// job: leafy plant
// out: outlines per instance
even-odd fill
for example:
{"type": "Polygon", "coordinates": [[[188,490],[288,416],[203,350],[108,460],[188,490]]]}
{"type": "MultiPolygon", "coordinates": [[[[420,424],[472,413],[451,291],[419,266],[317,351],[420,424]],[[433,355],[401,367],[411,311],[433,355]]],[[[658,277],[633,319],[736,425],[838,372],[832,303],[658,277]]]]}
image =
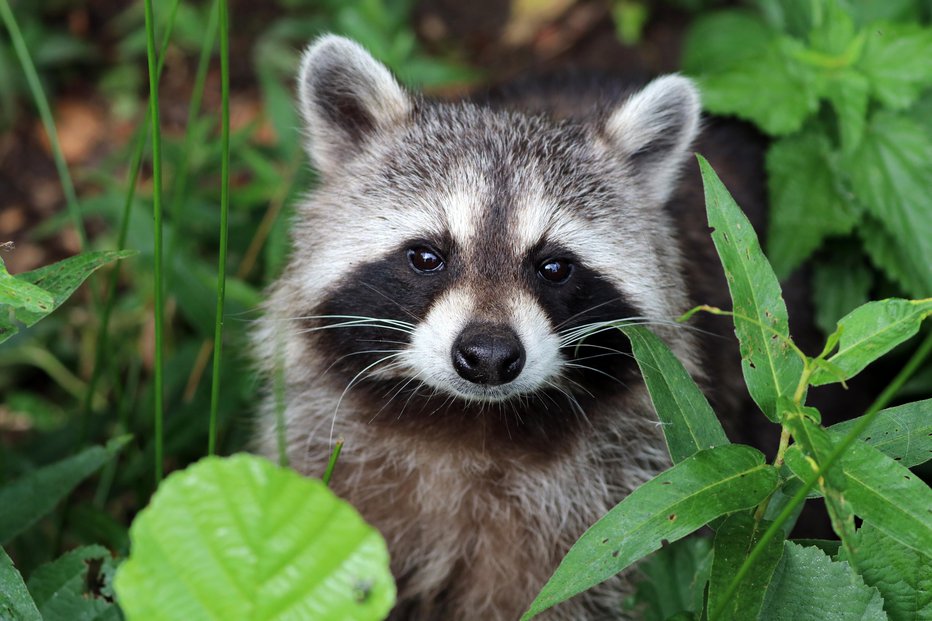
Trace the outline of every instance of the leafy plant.
{"type": "MultiPolygon", "coordinates": [[[[837,0],[821,2],[756,1],[757,11],[731,10],[704,15],[695,22],[685,44],[684,69],[699,80],[706,110],[747,119],[775,138],[766,156],[771,208],[767,248],[775,273],[783,279],[829,240],[848,257],[859,247],[885,276],[910,296],[924,297],[932,293],[932,199],[926,189],[932,184],[932,136],[926,107],[932,85],[932,27],[927,26],[928,8],[912,0],[884,3],[837,0]],[[840,244],[839,239],[855,237],[857,244],[840,244]]],[[[830,254],[820,256],[817,270],[818,294],[813,297],[824,327],[855,306],[870,287],[871,274],[854,265],[859,284],[852,299],[849,279],[823,277],[839,261],[830,254]]]]}
{"type": "Polygon", "coordinates": [[[763,254],[752,228],[705,159],[699,158],[714,243],[725,269],[734,310],[698,306],[682,318],[704,311],[732,317],[741,347],[743,373],[750,393],[766,417],[781,427],[780,447],[772,466],[752,447],[729,444],[707,401],[664,342],[643,326],[619,326],[628,336],[657,412],[674,465],[634,491],[579,538],[523,617],[528,619],[629,567],[648,554],[707,525],[715,531],[710,565],[699,543],[667,548],[646,565],[655,582],[640,585],[631,605],[643,605],[651,619],[913,619],[932,612],[923,571],[932,563],[932,490],[907,469],[932,457],[932,437],[928,432],[932,399],[886,410],[872,407],[864,416],[834,428],[821,427],[819,411],[805,403],[809,387],[846,381],[898,344],[916,334],[923,319],[932,313],[932,299],[910,301],[893,299],[864,304],[841,319],[818,356],[802,353],[789,334],[786,308],[775,274],[763,254]],[[822,496],[842,546],[786,541],[789,523],[807,497],[822,496]],[[675,576],[652,569],[685,552],[691,569],[675,576]],[[879,563],[864,556],[867,550],[889,540],[890,553],[902,562],[879,563]],[[659,602],[658,591],[677,595],[659,602]],[[854,516],[864,521],[855,529],[854,516]],[[834,549],[831,557],[822,548],[834,549]]]}

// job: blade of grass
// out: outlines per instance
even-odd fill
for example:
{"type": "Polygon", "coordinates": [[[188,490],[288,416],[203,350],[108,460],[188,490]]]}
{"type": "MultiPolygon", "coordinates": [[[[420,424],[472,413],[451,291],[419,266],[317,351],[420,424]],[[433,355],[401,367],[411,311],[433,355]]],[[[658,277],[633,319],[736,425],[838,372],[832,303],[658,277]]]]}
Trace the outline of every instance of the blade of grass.
{"type": "MultiPolygon", "coordinates": [[[[118,261],[110,273],[104,300],[95,351],[95,358],[86,396],[82,405],[82,418],[79,436],[79,446],[83,446],[86,442],[93,410],[91,398],[95,391],[102,372],[104,355],[108,350],[109,324],[112,311],[116,298],[116,289],[118,285],[121,261],[118,261]]],[[[128,234],[131,212],[144,153],[149,133],[149,124],[141,123],[136,133],[127,183],[127,190],[120,222],[116,249],[121,250],[125,248],[128,234]]],[[[157,75],[160,79],[165,64],[166,53],[174,26],[180,0],[174,0],[170,12],[168,23],[164,33],[160,48],[157,71],[157,75]]],[[[146,109],[146,118],[150,115],[151,99],[146,109]]],[[[117,433],[125,433],[127,429],[121,428],[117,433]]]]}
{"type": "Polygon", "coordinates": [[[221,172],[221,217],[220,248],[218,262],[218,276],[217,305],[215,321],[214,349],[208,448],[208,455],[214,455],[216,451],[217,420],[219,403],[223,320],[228,233],[229,189],[230,148],[229,69],[229,20],[227,0],[220,0],[217,4],[219,16],[221,69],[222,111],[221,149],[222,153],[221,172]]]}
{"type": "Polygon", "coordinates": [[[7,0],[0,0],[0,15],[9,34],[50,143],[54,162],[66,200],[67,207],[78,237],[82,252],[87,246],[87,236],[80,207],[72,180],[59,143],[57,131],[49,105],[24,39],[7,0]]]}
{"type": "Polygon", "coordinates": [[[161,142],[158,95],[158,74],[156,68],[154,22],[152,0],[144,0],[150,95],[150,116],[152,136],[152,170],[154,225],[155,323],[155,350],[154,373],[155,407],[154,416],[155,438],[155,476],[157,485],[163,478],[163,458],[164,442],[163,433],[164,409],[163,326],[164,315],[163,302],[162,213],[161,142]]]}

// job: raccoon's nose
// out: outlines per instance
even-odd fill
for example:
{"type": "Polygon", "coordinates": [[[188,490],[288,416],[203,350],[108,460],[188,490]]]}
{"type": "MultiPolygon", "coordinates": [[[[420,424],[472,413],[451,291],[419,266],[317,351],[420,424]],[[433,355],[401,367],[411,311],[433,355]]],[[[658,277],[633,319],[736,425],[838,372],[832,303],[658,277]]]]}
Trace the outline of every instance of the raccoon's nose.
{"type": "Polygon", "coordinates": [[[467,326],[457,338],[452,347],[453,366],[461,377],[475,384],[492,385],[500,385],[513,381],[520,373],[525,363],[525,351],[517,335],[509,326],[492,324],[473,324],[467,326]]]}

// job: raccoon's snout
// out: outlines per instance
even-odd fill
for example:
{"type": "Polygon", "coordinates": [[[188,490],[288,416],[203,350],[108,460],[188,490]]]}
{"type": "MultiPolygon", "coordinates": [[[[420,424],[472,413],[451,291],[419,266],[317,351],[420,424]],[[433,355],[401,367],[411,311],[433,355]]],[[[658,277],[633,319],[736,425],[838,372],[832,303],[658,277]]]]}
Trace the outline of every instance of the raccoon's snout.
{"type": "Polygon", "coordinates": [[[453,343],[452,352],[453,367],[461,377],[473,383],[483,385],[499,385],[508,383],[518,377],[525,363],[525,350],[517,334],[508,326],[496,324],[470,324],[464,329],[453,343]]]}

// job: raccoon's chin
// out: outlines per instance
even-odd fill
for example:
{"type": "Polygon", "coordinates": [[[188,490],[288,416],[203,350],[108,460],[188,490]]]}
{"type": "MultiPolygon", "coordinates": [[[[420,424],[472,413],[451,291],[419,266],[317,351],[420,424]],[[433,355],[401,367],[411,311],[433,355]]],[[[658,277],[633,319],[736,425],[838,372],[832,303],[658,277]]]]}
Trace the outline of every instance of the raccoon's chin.
{"type": "Polygon", "coordinates": [[[457,378],[430,382],[433,387],[465,401],[480,403],[498,403],[507,401],[511,399],[529,395],[541,389],[541,386],[530,382],[517,381],[506,384],[491,386],[475,384],[457,378]]]}

